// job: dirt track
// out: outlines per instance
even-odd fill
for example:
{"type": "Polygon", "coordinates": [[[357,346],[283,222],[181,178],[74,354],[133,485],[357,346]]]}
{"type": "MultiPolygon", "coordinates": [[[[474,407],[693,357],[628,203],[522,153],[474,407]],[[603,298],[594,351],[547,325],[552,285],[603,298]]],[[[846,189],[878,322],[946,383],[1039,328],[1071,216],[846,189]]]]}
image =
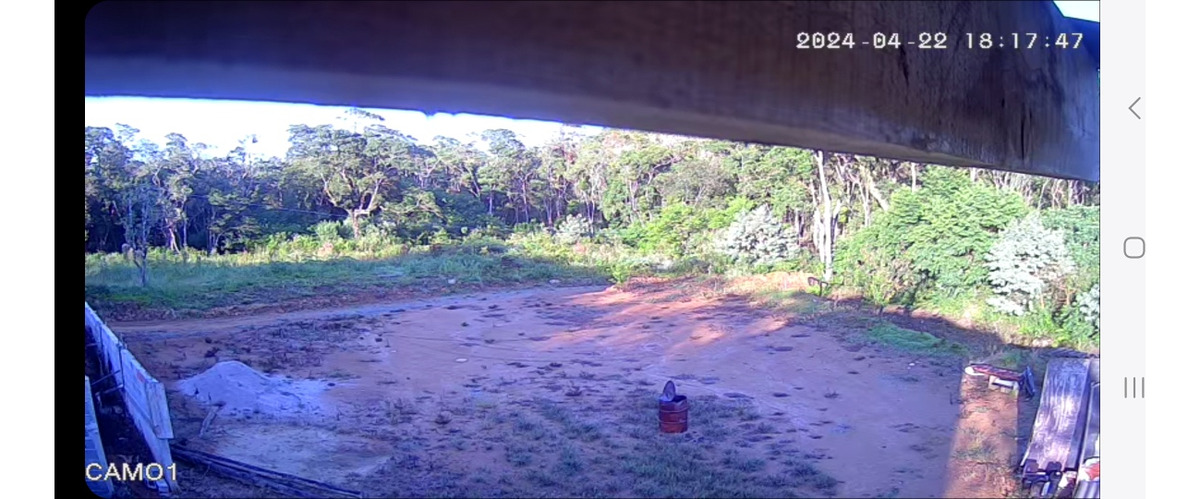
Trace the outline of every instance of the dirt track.
{"type": "MultiPolygon", "coordinates": [[[[595,287],[534,289],[322,310],[218,319],[110,324],[151,371],[166,382],[194,375],[222,360],[239,360],[264,373],[329,382],[320,400],[337,414],[331,421],[298,425],[217,418],[204,438],[194,436],[206,411],[175,392],[171,395],[177,436],[190,439],[189,445],[275,469],[362,488],[372,495],[419,493],[386,477],[413,455],[427,453],[458,477],[487,476],[479,488],[526,493],[540,482],[550,496],[557,490],[548,478],[526,477],[527,483],[506,484],[504,477],[523,461],[516,440],[524,413],[538,413],[552,421],[564,406],[578,418],[591,418],[612,451],[572,438],[597,470],[630,446],[636,448],[641,425],[654,430],[653,396],[668,379],[695,401],[691,437],[718,443],[768,463],[762,473],[782,473],[789,456],[802,457],[837,480],[836,496],[985,497],[1005,494],[1003,470],[1015,457],[1016,404],[996,393],[978,389],[976,378],[962,379],[960,365],[843,342],[835,324],[795,324],[736,297],[705,297],[669,286],[627,291],[595,287]],[[700,417],[705,405],[741,408],[714,419],[700,417]],[[720,440],[715,428],[733,427],[733,436],[720,440]]],[[[644,495],[614,483],[614,490],[597,489],[598,494],[644,495]]],[[[476,491],[448,486],[438,490],[467,495],[476,491]]]]}

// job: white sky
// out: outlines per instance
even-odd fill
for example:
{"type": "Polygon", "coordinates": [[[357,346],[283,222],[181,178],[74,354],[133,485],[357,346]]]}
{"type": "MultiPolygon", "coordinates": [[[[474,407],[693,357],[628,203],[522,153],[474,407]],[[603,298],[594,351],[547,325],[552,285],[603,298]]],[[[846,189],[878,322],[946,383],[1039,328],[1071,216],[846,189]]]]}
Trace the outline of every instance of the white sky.
{"type": "MultiPolygon", "coordinates": [[[[287,128],[294,124],[322,125],[331,124],[343,126],[338,119],[347,108],[341,107],[267,102],[127,97],[85,97],[85,126],[112,127],[118,122],[140,129],[142,138],[162,143],[166,134],[174,132],[182,134],[192,143],[205,143],[224,153],[234,148],[243,137],[256,134],[259,140],[252,151],[259,154],[283,156],[289,146],[287,128]]],[[[540,145],[558,134],[562,125],[558,123],[532,120],[516,120],[503,117],[463,114],[437,114],[430,116],[418,111],[366,109],[385,118],[384,125],[415,137],[425,143],[431,143],[434,137],[441,135],[467,140],[470,134],[493,128],[506,128],[514,131],[528,145],[540,145]]],[[[581,129],[585,133],[595,132],[601,128],[588,126],[581,129]]]]}
{"type": "Polygon", "coordinates": [[[1067,1],[1059,0],[1054,2],[1064,16],[1099,22],[1100,1],[1086,1],[1067,1]]]}
{"type": "MultiPolygon", "coordinates": [[[[251,152],[268,155],[283,156],[288,148],[287,126],[295,124],[336,124],[346,108],[302,104],[186,99],[164,99],[129,97],[85,97],[85,124],[89,126],[112,127],[118,122],[140,129],[144,138],[162,143],[164,135],[174,132],[182,134],[193,143],[204,143],[215,147],[222,154],[236,147],[240,139],[255,133],[259,140],[251,152]]],[[[514,131],[528,146],[542,144],[559,133],[560,123],[467,114],[437,114],[430,116],[418,111],[366,109],[385,118],[384,124],[429,144],[437,134],[465,140],[470,134],[492,128],[506,128],[514,131]]],[[[1055,1],[1064,16],[1099,21],[1099,1],[1055,1]]],[[[598,131],[599,127],[583,127],[586,134],[598,131]]]]}

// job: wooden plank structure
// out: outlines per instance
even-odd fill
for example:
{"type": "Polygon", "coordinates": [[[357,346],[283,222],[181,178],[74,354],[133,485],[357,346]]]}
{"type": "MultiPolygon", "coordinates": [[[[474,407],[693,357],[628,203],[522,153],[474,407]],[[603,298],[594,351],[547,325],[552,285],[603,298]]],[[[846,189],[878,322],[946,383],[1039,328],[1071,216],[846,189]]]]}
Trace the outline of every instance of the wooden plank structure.
{"type": "MultiPolygon", "coordinates": [[[[98,465],[100,470],[91,475],[103,475],[108,468],[108,462],[104,450],[92,396],[91,383],[90,379],[85,374],[85,466],[98,465]]],[[[113,496],[115,489],[111,479],[105,478],[101,480],[87,480],[87,484],[90,490],[98,496],[106,499],[113,496]]]]}
{"type": "Polygon", "coordinates": [[[1100,412],[1099,385],[1100,377],[1098,360],[1094,359],[1089,364],[1089,376],[1092,382],[1091,393],[1089,399],[1089,405],[1080,458],[1082,460],[1099,455],[1099,448],[1100,412]]]}
{"type": "Polygon", "coordinates": [[[1063,471],[1077,469],[1085,446],[1085,434],[1095,434],[1098,440],[1099,425],[1099,402],[1098,398],[1099,360],[1084,358],[1054,358],[1048,363],[1044,380],[1040,405],[1036,416],[1030,441],[1020,467],[1028,474],[1032,471],[1063,471]],[[1094,432],[1088,431],[1094,424],[1094,432]],[[1088,407],[1095,407],[1093,412],[1088,407]]]}
{"type": "MultiPolygon", "coordinates": [[[[173,463],[169,443],[174,436],[165,389],[162,383],[152,376],[128,349],[124,342],[105,324],[85,301],[85,333],[97,347],[100,363],[100,369],[104,376],[113,376],[118,380],[117,385],[133,422],[153,456],[154,462],[168,469],[173,463]]],[[[173,474],[166,474],[154,484],[161,490],[180,491],[173,474]]]]}
{"type": "Polygon", "coordinates": [[[784,1],[494,2],[138,2],[103,2],[88,12],[85,31],[85,95],[233,99],[502,115],[821,149],[943,165],[978,167],[1092,181],[1099,179],[1098,23],[1090,31],[1067,19],[1049,1],[784,1]],[[1035,32],[1052,43],[1030,50],[969,48],[968,33],[1018,33],[1035,32]],[[853,35],[854,48],[798,49],[799,33],[853,35]],[[1071,38],[1071,47],[1063,49],[1054,44],[1061,33],[1071,38]],[[903,45],[874,47],[878,35],[903,45]],[[1083,33],[1082,44],[1074,45],[1075,33],[1083,33]]]}

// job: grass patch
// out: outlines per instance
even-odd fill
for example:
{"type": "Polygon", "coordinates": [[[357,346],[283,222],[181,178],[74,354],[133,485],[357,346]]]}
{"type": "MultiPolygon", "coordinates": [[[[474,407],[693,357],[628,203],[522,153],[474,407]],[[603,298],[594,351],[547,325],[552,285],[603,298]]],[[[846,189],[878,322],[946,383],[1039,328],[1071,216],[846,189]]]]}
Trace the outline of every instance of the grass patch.
{"type": "Polygon", "coordinates": [[[506,461],[516,467],[523,467],[532,463],[534,459],[533,454],[526,448],[508,448],[505,455],[506,461]]]}
{"type": "MultiPolygon", "coordinates": [[[[834,495],[838,482],[823,473],[807,460],[788,456],[786,464],[768,462],[756,446],[761,444],[727,442],[719,445],[714,435],[729,435],[739,413],[757,413],[743,401],[708,395],[693,396],[688,432],[681,434],[659,433],[655,410],[658,404],[643,403],[646,393],[627,394],[624,404],[612,404],[612,412],[597,412],[575,407],[564,400],[534,399],[527,413],[507,412],[504,420],[512,429],[505,437],[505,461],[514,468],[510,495],[529,497],[805,497],[834,495]],[[527,437],[538,428],[534,421],[542,421],[551,437],[536,443],[527,437]],[[588,442],[586,435],[593,435],[594,442],[588,442]]],[[[764,423],[754,423],[749,431],[775,431],[764,423]]]]}
{"type": "Polygon", "coordinates": [[[352,251],[327,255],[301,248],[283,248],[219,255],[189,252],[187,259],[156,247],[148,257],[149,285],[141,287],[136,267],[119,254],[91,254],[85,256],[85,295],[93,307],[115,316],[140,311],[169,311],[181,316],[194,315],[217,307],[352,294],[368,295],[399,289],[450,291],[456,287],[542,282],[552,279],[575,284],[612,282],[612,275],[605,260],[546,248],[516,246],[500,253],[472,252],[469,244],[432,252],[429,248],[398,245],[369,251],[352,251]]]}
{"type": "Polygon", "coordinates": [[[955,458],[962,460],[978,463],[992,463],[996,461],[996,450],[990,442],[986,441],[986,437],[982,431],[974,428],[968,428],[966,434],[970,443],[965,449],[961,449],[955,452],[955,458]]]}
{"type": "Polygon", "coordinates": [[[743,421],[755,421],[761,419],[761,414],[755,408],[751,407],[737,407],[736,411],[739,419],[743,421]]]}
{"type": "Polygon", "coordinates": [[[584,463],[577,449],[573,446],[568,445],[564,447],[560,453],[557,469],[561,474],[572,475],[583,470],[584,463]]]}
{"type": "Polygon", "coordinates": [[[604,436],[599,425],[588,421],[581,421],[571,413],[561,404],[545,399],[537,399],[536,404],[538,413],[547,420],[557,423],[562,426],[562,434],[569,439],[587,442],[594,442],[604,436]]]}
{"type": "MultiPolygon", "coordinates": [[[[472,475],[449,471],[435,451],[413,460],[393,460],[379,476],[400,477],[391,490],[371,490],[372,495],[438,497],[814,497],[836,495],[838,482],[813,466],[819,457],[801,457],[792,441],[772,442],[731,438],[727,435],[755,436],[777,431],[764,422],[742,423],[738,414],[757,414],[750,401],[710,395],[692,396],[688,431],[681,434],[662,434],[657,427],[655,392],[644,391],[625,395],[600,409],[571,403],[573,399],[534,398],[473,417],[488,426],[481,434],[456,434],[447,440],[448,453],[495,447],[497,454],[492,473],[472,475]],[[416,472],[419,485],[402,478],[416,472]]],[[[393,399],[386,408],[399,415],[412,411],[415,406],[405,399],[393,399]]],[[[415,453],[422,445],[410,442],[399,447],[415,453]]]]}
{"type": "Polygon", "coordinates": [[[968,352],[966,347],[958,343],[940,338],[929,333],[902,328],[889,322],[881,322],[867,329],[865,339],[871,343],[906,352],[926,355],[943,356],[965,356],[968,352]]]}
{"type": "Polygon", "coordinates": [[[966,449],[956,452],[955,458],[980,463],[989,463],[995,461],[995,450],[992,445],[986,442],[978,442],[973,444],[966,449]]]}
{"type": "Polygon", "coordinates": [[[747,473],[755,473],[762,470],[767,466],[764,460],[756,458],[743,458],[735,451],[731,450],[727,450],[724,457],[721,461],[721,465],[729,468],[747,473]]]}
{"type": "Polygon", "coordinates": [[[819,297],[815,289],[802,291],[773,289],[771,290],[758,290],[753,293],[754,301],[776,310],[801,316],[806,316],[828,311],[829,305],[827,301],[819,297]]]}

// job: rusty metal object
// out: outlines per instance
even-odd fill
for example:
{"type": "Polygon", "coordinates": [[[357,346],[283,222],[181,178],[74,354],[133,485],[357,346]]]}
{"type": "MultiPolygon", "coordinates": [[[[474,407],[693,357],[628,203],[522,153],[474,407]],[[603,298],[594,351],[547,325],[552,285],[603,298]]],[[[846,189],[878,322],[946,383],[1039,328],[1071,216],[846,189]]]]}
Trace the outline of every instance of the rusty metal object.
{"type": "Polygon", "coordinates": [[[673,381],[668,381],[662,394],[659,398],[659,414],[660,430],[665,433],[682,433],[687,431],[688,425],[688,416],[689,404],[686,396],[676,394],[675,387],[673,381]]]}

